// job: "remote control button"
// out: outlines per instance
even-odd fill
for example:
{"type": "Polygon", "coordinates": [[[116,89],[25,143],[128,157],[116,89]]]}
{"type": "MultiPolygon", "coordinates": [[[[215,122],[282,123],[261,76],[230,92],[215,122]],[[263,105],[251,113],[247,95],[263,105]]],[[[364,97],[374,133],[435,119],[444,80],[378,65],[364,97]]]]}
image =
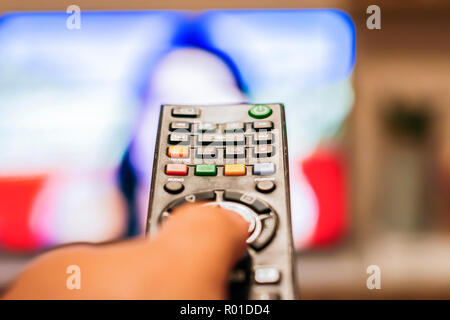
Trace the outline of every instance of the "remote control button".
{"type": "Polygon", "coordinates": [[[189,156],[189,147],[187,146],[180,146],[176,145],[178,146],[169,146],[168,149],[168,156],[171,158],[188,158],[189,156]]]}
{"type": "Polygon", "coordinates": [[[212,159],[217,157],[217,149],[214,147],[198,147],[197,149],[196,147],[196,152],[195,157],[201,159],[212,159]]]}
{"type": "Polygon", "coordinates": [[[251,199],[247,194],[246,196],[241,198],[242,199],[240,200],[248,205],[255,211],[259,214],[265,213],[270,211],[270,210],[269,206],[264,203],[265,202],[259,200],[255,198],[252,201],[251,199]]]}
{"type": "Polygon", "coordinates": [[[194,194],[187,195],[184,197],[179,198],[173,201],[166,207],[166,211],[169,212],[173,211],[175,208],[184,204],[187,202],[192,203],[199,201],[214,201],[216,198],[216,194],[212,191],[204,191],[206,192],[202,192],[194,194]]]}
{"type": "Polygon", "coordinates": [[[273,156],[274,151],[274,147],[271,145],[257,145],[259,146],[255,146],[253,152],[253,156],[257,158],[269,157],[273,156]]]}
{"type": "Polygon", "coordinates": [[[168,193],[175,194],[182,192],[184,190],[184,186],[181,182],[175,181],[169,181],[171,182],[167,182],[164,186],[164,188],[168,193]]]}
{"type": "Polygon", "coordinates": [[[217,169],[216,165],[208,164],[200,164],[195,166],[195,175],[200,176],[216,176],[217,174],[217,169]]]}
{"type": "Polygon", "coordinates": [[[267,105],[262,104],[259,104],[255,105],[249,109],[249,115],[254,118],[259,119],[263,119],[269,117],[272,113],[272,109],[267,105]]]}
{"type": "Polygon", "coordinates": [[[256,175],[270,175],[275,173],[275,165],[272,163],[258,163],[254,165],[253,170],[253,174],[256,175]]]}
{"type": "Polygon", "coordinates": [[[211,201],[215,200],[216,196],[215,192],[211,191],[204,191],[206,192],[202,192],[191,195],[186,196],[185,199],[185,200],[189,202],[204,201],[211,201]]]}
{"type": "Polygon", "coordinates": [[[232,146],[230,147],[226,147],[225,150],[225,158],[245,158],[245,147],[243,146],[232,146]]]}
{"type": "Polygon", "coordinates": [[[225,141],[227,145],[241,145],[245,144],[245,137],[243,133],[236,133],[234,134],[226,134],[225,137],[225,141]]]}
{"type": "Polygon", "coordinates": [[[215,132],[217,128],[217,125],[214,123],[199,123],[197,127],[197,132],[215,132]]]}
{"type": "Polygon", "coordinates": [[[242,122],[230,122],[225,124],[224,129],[225,132],[245,131],[244,123],[242,122]]]}
{"type": "Polygon", "coordinates": [[[196,108],[192,107],[176,107],[172,109],[172,116],[175,117],[183,117],[196,118],[200,116],[200,110],[196,108]]]}
{"type": "Polygon", "coordinates": [[[197,144],[202,145],[224,145],[225,142],[228,145],[240,145],[245,144],[245,137],[243,133],[231,134],[225,134],[227,135],[219,134],[212,134],[204,133],[206,134],[201,134],[197,136],[197,144]]]}
{"type": "Polygon", "coordinates": [[[261,219],[262,227],[261,233],[259,235],[251,244],[251,247],[257,251],[264,249],[269,243],[272,239],[275,234],[276,230],[276,216],[272,215],[270,215],[265,217],[263,218],[265,219],[261,219]]]}
{"type": "Polygon", "coordinates": [[[277,268],[273,267],[258,267],[256,268],[255,269],[254,278],[256,283],[261,284],[274,284],[279,282],[281,277],[280,272],[277,268]]]}
{"type": "Polygon", "coordinates": [[[242,176],[246,174],[246,168],[244,164],[226,164],[224,167],[224,175],[227,176],[242,176]]]}
{"type": "Polygon", "coordinates": [[[225,141],[225,135],[211,134],[202,134],[197,136],[197,144],[202,145],[223,145],[225,141]]]}
{"type": "Polygon", "coordinates": [[[188,166],[185,164],[167,164],[166,167],[166,174],[169,175],[186,176],[188,173],[188,166]]]}
{"type": "Polygon", "coordinates": [[[272,192],[275,188],[276,186],[274,182],[269,180],[265,180],[257,182],[256,187],[256,189],[260,192],[264,193],[268,193],[272,192]]]}
{"type": "Polygon", "coordinates": [[[241,202],[241,198],[244,194],[239,192],[233,191],[225,191],[224,195],[224,199],[229,201],[240,202],[241,202]]]}
{"type": "Polygon", "coordinates": [[[269,130],[273,129],[273,122],[268,120],[263,120],[261,121],[257,121],[253,122],[253,129],[257,131],[262,130],[269,130]]]}
{"type": "Polygon", "coordinates": [[[268,144],[272,143],[273,139],[273,134],[270,132],[257,132],[253,137],[253,144],[268,144]]]}
{"type": "Polygon", "coordinates": [[[270,211],[270,207],[263,202],[259,200],[254,196],[248,194],[244,194],[239,192],[233,191],[225,191],[224,194],[224,199],[230,201],[239,202],[247,205],[259,214],[263,213],[268,212],[270,211]]]}
{"type": "Polygon", "coordinates": [[[184,133],[180,133],[174,132],[176,133],[171,133],[169,136],[169,143],[172,144],[185,145],[189,145],[190,143],[190,137],[188,134],[184,133]]]}
{"type": "Polygon", "coordinates": [[[190,131],[190,123],[182,121],[175,121],[171,123],[169,128],[171,132],[172,131],[181,130],[190,131]]]}

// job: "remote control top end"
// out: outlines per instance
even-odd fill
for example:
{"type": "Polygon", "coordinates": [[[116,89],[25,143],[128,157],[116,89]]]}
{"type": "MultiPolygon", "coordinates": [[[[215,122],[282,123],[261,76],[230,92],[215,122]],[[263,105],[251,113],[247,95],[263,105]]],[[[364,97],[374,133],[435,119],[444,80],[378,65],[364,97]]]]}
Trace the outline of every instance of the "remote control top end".
{"type": "Polygon", "coordinates": [[[156,233],[159,225],[168,217],[175,208],[187,202],[206,201],[204,205],[216,205],[236,212],[241,215],[249,222],[248,255],[236,267],[230,279],[230,291],[232,298],[247,299],[293,299],[297,298],[290,213],[289,176],[284,108],[282,104],[240,104],[236,105],[197,106],[163,105],[161,109],[158,134],[156,145],[150,196],[147,230],[150,236],[156,233]]]}

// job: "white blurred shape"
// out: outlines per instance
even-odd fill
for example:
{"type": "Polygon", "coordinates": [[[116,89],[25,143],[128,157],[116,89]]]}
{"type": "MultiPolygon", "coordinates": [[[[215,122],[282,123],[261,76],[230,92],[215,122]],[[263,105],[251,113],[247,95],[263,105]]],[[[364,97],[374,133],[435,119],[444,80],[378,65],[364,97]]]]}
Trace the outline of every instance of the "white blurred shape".
{"type": "Polygon", "coordinates": [[[314,192],[303,173],[300,167],[298,159],[294,159],[291,156],[290,164],[290,184],[291,206],[291,216],[293,231],[294,245],[296,249],[301,249],[307,247],[316,227],[319,215],[319,206],[317,198],[314,192]]]}
{"type": "Polygon", "coordinates": [[[150,185],[154,151],[159,115],[160,105],[165,103],[172,104],[230,104],[243,102],[247,99],[239,90],[233,75],[226,64],[218,57],[206,51],[193,48],[181,48],[168,53],[160,63],[152,76],[151,86],[149,89],[152,99],[148,102],[146,111],[141,120],[131,152],[131,158],[139,176],[141,185],[138,191],[138,203],[141,221],[145,221],[148,203],[148,192],[150,185]]]}
{"type": "Polygon", "coordinates": [[[46,241],[48,245],[85,241],[90,242],[98,242],[112,240],[122,235],[126,224],[126,212],[124,200],[114,183],[114,174],[99,174],[85,175],[76,173],[69,175],[55,175],[49,178],[37,198],[31,214],[30,227],[46,241]]]}
{"type": "Polygon", "coordinates": [[[230,104],[244,102],[246,98],[237,87],[235,80],[227,65],[214,55],[203,50],[190,48],[182,48],[171,52],[161,61],[152,77],[150,90],[152,94],[145,113],[141,120],[132,151],[132,160],[138,171],[139,176],[144,178],[145,185],[149,188],[153,158],[159,115],[160,105],[165,103],[172,104],[230,104]]]}
{"type": "Polygon", "coordinates": [[[174,104],[225,104],[241,102],[247,100],[236,86],[236,82],[233,75],[227,65],[216,56],[206,51],[194,48],[181,48],[166,55],[159,65],[153,76],[151,89],[154,96],[152,102],[157,105],[163,102],[174,104]]]}

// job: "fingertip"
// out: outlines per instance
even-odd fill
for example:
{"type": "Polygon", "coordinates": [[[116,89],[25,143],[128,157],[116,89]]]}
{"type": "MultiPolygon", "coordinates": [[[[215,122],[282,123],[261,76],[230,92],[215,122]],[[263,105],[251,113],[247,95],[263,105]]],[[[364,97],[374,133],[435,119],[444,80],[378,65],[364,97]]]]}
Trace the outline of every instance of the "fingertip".
{"type": "Polygon", "coordinates": [[[236,212],[231,210],[226,209],[222,209],[224,212],[224,214],[228,215],[233,224],[235,224],[236,229],[240,231],[243,235],[247,236],[248,234],[249,227],[249,223],[243,216],[236,212]]]}
{"type": "Polygon", "coordinates": [[[172,215],[177,216],[188,216],[195,215],[198,217],[204,214],[219,221],[219,223],[231,223],[232,230],[238,231],[239,234],[246,238],[248,236],[249,222],[240,214],[232,210],[226,209],[218,205],[216,206],[204,206],[209,202],[199,202],[194,204],[191,203],[185,204],[177,208],[173,211],[172,215]],[[221,220],[226,219],[223,221],[221,220]]]}

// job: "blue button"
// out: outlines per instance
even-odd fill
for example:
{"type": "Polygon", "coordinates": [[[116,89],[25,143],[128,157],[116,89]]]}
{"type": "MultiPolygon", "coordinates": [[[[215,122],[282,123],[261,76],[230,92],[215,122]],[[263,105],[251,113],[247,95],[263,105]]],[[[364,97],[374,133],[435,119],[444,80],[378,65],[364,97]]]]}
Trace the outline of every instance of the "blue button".
{"type": "Polygon", "coordinates": [[[254,165],[253,172],[254,175],[270,175],[274,173],[275,173],[275,165],[272,163],[258,163],[254,165]]]}

